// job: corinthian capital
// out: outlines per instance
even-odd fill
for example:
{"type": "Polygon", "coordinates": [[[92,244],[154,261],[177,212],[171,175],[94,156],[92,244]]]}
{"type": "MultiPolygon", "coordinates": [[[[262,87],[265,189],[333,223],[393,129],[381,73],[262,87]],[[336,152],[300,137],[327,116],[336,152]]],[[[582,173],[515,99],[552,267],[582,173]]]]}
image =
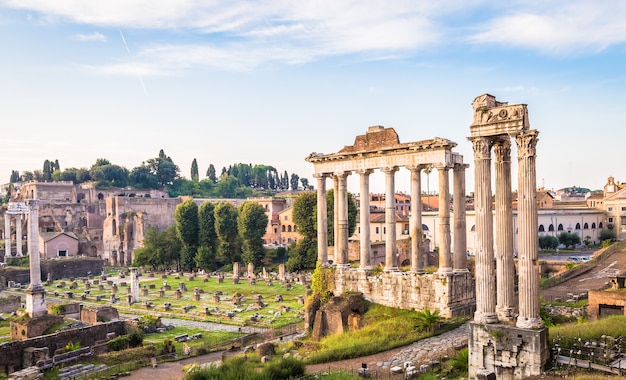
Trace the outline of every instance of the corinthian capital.
{"type": "Polygon", "coordinates": [[[509,137],[499,140],[494,143],[494,150],[496,161],[501,162],[509,162],[511,154],[511,143],[509,137]]]}
{"type": "Polygon", "coordinates": [[[518,157],[536,156],[536,147],[538,140],[538,130],[527,130],[519,133],[516,137],[516,141],[518,152],[518,157]]]}
{"type": "Polygon", "coordinates": [[[474,159],[491,159],[491,148],[493,144],[491,138],[487,137],[477,137],[469,139],[472,143],[474,152],[474,159]]]}

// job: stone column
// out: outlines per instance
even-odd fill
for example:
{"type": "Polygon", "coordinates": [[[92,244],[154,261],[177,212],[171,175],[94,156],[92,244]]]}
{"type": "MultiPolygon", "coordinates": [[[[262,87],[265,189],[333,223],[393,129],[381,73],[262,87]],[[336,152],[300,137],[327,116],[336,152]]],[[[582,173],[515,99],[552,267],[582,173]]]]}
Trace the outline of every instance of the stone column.
{"type": "Polygon", "coordinates": [[[513,251],[513,225],[511,171],[511,156],[510,141],[508,136],[503,136],[503,139],[494,142],[496,186],[495,202],[496,218],[496,236],[495,240],[496,254],[497,303],[496,310],[498,317],[501,321],[511,321],[515,311],[515,273],[513,251]]]}
{"type": "Polygon", "coordinates": [[[451,252],[450,248],[451,244],[450,223],[450,210],[449,175],[449,167],[445,166],[438,166],[437,168],[439,176],[439,197],[438,201],[439,205],[438,215],[439,223],[440,240],[439,249],[439,267],[438,272],[443,273],[452,272],[451,252]]]}
{"type": "Polygon", "coordinates": [[[453,195],[454,223],[454,252],[453,267],[455,272],[467,272],[467,240],[466,217],[466,206],[465,201],[466,197],[465,178],[465,169],[469,166],[466,164],[455,164],[453,170],[453,195]]]}
{"type": "Polygon", "coordinates": [[[337,174],[338,182],[338,193],[335,197],[335,201],[337,205],[338,216],[335,218],[337,222],[338,243],[338,247],[336,247],[336,259],[338,265],[348,266],[348,207],[347,177],[350,172],[342,172],[337,174]]]}
{"type": "Polygon", "coordinates": [[[339,235],[338,230],[339,226],[338,219],[338,207],[339,181],[339,177],[334,173],[332,177],[333,179],[333,233],[334,255],[334,262],[335,266],[340,260],[339,255],[339,235]]]}
{"type": "Polygon", "coordinates": [[[7,258],[11,257],[11,238],[10,219],[10,215],[6,209],[4,217],[5,217],[5,230],[4,228],[5,237],[4,235],[5,241],[5,263],[7,258]]]}
{"type": "Polygon", "coordinates": [[[397,252],[396,243],[396,220],[395,197],[395,172],[397,171],[397,167],[387,167],[382,170],[386,174],[385,213],[386,239],[386,248],[385,271],[398,271],[396,252],[397,252]]]}
{"type": "Polygon", "coordinates": [[[493,238],[492,194],[491,189],[491,151],[492,141],[487,137],[469,138],[473,145],[475,169],[475,199],[476,229],[477,240],[475,270],[476,282],[476,311],[474,317],[475,323],[497,323],[498,319],[495,310],[495,284],[493,238]]]}
{"type": "Polygon", "coordinates": [[[132,302],[139,302],[139,274],[137,268],[131,268],[130,271],[130,278],[131,294],[131,298],[132,302]]]}
{"type": "Polygon", "coordinates": [[[41,282],[40,254],[39,249],[38,203],[38,201],[33,199],[28,201],[29,214],[28,219],[28,245],[30,272],[30,284],[26,292],[26,311],[32,319],[47,314],[47,310],[45,300],[45,290],[41,282]]]}
{"type": "Polygon", "coordinates": [[[419,165],[408,167],[411,174],[411,203],[410,226],[411,248],[411,272],[420,274],[424,273],[424,261],[422,255],[421,248],[423,239],[422,220],[421,182],[421,171],[422,167],[419,165]]]}
{"type": "Polygon", "coordinates": [[[19,215],[15,215],[16,233],[16,255],[17,257],[21,257],[23,256],[22,247],[23,236],[22,231],[22,214],[17,214],[19,215]]]}
{"type": "Polygon", "coordinates": [[[536,196],[536,148],[538,132],[534,130],[526,130],[516,136],[518,155],[518,229],[519,233],[518,244],[519,290],[519,314],[516,325],[520,328],[539,328],[543,326],[540,316],[539,289],[538,242],[537,236],[538,222],[536,196]]]}
{"type": "Polygon", "coordinates": [[[315,174],[314,177],[317,178],[317,221],[318,253],[318,259],[322,266],[328,266],[328,242],[327,219],[327,209],[326,186],[326,174],[315,174]]]}
{"type": "Polygon", "coordinates": [[[360,175],[360,230],[360,269],[369,269],[372,267],[371,262],[371,246],[370,223],[370,201],[369,178],[373,170],[367,169],[363,170],[357,171],[360,175]]]}

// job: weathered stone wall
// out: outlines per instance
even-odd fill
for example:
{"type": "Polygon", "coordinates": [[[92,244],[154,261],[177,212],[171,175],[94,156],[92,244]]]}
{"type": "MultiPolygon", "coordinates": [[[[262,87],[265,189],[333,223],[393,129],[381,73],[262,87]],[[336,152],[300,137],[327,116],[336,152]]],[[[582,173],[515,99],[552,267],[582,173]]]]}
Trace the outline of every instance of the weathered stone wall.
{"type": "Polygon", "coordinates": [[[443,317],[464,316],[471,316],[475,309],[475,282],[469,272],[456,272],[444,274],[417,274],[402,272],[383,273],[376,276],[368,276],[365,271],[350,269],[336,269],[335,274],[335,286],[337,295],[346,291],[361,292],[367,300],[383,305],[405,309],[426,310],[438,310],[443,317]]]}
{"type": "Polygon", "coordinates": [[[119,318],[119,313],[117,309],[109,306],[105,306],[97,309],[82,309],[80,313],[80,319],[81,321],[90,325],[95,325],[99,323],[98,319],[100,318],[101,320],[108,321],[114,320],[119,318]]]}
{"type": "Polygon", "coordinates": [[[51,354],[71,342],[78,343],[83,347],[92,346],[98,341],[107,340],[107,334],[113,332],[117,336],[126,334],[126,322],[118,320],[111,322],[98,324],[98,325],[63,331],[54,334],[42,336],[22,341],[11,342],[0,344],[0,371],[4,370],[7,374],[13,372],[22,368],[23,362],[23,350],[30,347],[40,348],[47,347],[51,354]]]}
{"type": "Polygon", "coordinates": [[[621,307],[624,309],[623,314],[626,315],[626,293],[622,290],[590,290],[588,294],[588,302],[587,311],[589,320],[596,320],[600,318],[600,305],[609,305],[621,307]]]}
{"type": "Polygon", "coordinates": [[[98,258],[82,257],[78,257],[76,258],[66,258],[47,260],[41,260],[42,279],[47,279],[49,274],[53,280],[74,277],[85,277],[91,274],[101,274],[104,262],[98,258]]]}
{"type": "Polygon", "coordinates": [[[13,312],[17,310],[21,307],[21,298],[16,296],[11,296],[4,298],[0,298],[0,313],[8,313],[13,312]]]}
{"type": "Polygon", "coordinates": [[[476,379],[478,370],[482,368],[495,374],[497,380],[505,380],[520,379],[541,374],[543,368],[550,356],[547,340],[547,327],[536,330],[530,329],[523,329],[512,326],[499,324],[478,324],[471,322],[470,326],[469,351],[469,379],[476,379]]]}

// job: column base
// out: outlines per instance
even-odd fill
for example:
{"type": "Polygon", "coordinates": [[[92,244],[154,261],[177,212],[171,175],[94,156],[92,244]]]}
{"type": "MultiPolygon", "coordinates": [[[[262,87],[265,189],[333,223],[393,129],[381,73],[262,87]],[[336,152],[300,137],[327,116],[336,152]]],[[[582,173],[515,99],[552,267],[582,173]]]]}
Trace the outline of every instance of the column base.
{"type": "Polygon", "coordinates": [[[496,313],[481,313],[477,311],[474,315],[474,322],[480,324],[495,324],[499,322],[499,321],[498,317],[496,313]]]}
{"type": "Polygon", "coordinates": [[[31,318],[35,318],[40,317],[47,314],[47,308],[45,298],[45,291],[42,285],[38,283],[39,289],[36,284],[32,289],[28,289],[26,292],[26,311],[31,318]]]}
{"type": "Polygon", "coordinates": [[[384,268],[384,272],[398,272],[399,270],[399,268],[397,267],[392,267],[390,268],[384,268]]]}
{"type": "Polygon", "coordinates": [[[421,275],[426,273],[424,269],[417,269],[415,270],[411,270],[411,273],[419,275],[421,275]]]}
{"type": "Polygon", "coordinates": [[[437,273],[452,273],[453,271],[451,267],[439,267],[437,273]]]}
{"type": "Polygon", "coordinates": [[[351,265],[349,264],[337,264],[334,266],[338,269],[346,270],[351,268],[351,265]]]}
{"type": "Polygon", "coordinates": [[[465,268],[466,269],[454,269],[453,272],[458,273],[465,273],[469,272],[469,269],[465,268]]]}
{"type": "Polygon", "coordinates": [[[516,327],[520,328],[529,329],[536,329],[544,327],[541,318],[528,318],[520,316],[518,316],[516,324],[516,327]]]}

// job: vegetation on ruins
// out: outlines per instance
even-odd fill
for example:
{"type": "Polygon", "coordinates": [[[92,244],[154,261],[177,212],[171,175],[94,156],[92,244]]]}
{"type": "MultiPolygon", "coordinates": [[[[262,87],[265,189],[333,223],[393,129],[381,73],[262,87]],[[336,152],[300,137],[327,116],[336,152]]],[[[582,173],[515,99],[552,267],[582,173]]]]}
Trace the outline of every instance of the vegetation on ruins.
{"type": "MultiPolygon", "coordinates": [[[[225,380],[236,379],[272,380],[291,379],[299,378],[305,374],[305,365],[302,361],[291,358],[276,358],[266,363],[262,363],[260,355],[249,355],[247,356],[237,356],[223,361],[222,365],[216,366],[216,365],[205,368],[196,367],[190,370],[184,379],[187,380],[221,379],[225,380]]],[[[333,377],[327,377],[329,380],[333,377]]]]}
{"type": "Polygon", "coordinates": [[[242,257],[244,262],[249,263],[253,263],[257,268],[260,264],[265,254],[263,237],[266,231],[268,220],[264,207],[258,203],[250,201],[245,201],[239,207],[239,211],[237,219],[237,223],[239,234],[241,241],[242,257]]]}
{"type": "Polygon", "coordinates": [[[308,180],[294,173],[290,175],[285,171],[281,176],[275,167],[259,164],[255,165],[239,163],[223,167],[218,177],[214,164],[209,164],[205,178],[200,181],[198,163],[196,159],[191,162],[190,179],[181,176],[179,166],[161,149],[157,157],[147,159],[138,166],[130,170],[112,163],[107,158],[98,158],[91,167],[61,169],[58,160],[45,160],[42,170],[24,171],[11,170],[10,183],[25,181],[71,181],[75,183],[95,181],[98,188],[131,186],[140,189],[166,189],[171,196],[184,195],[198,197],[233,198],[244,198],[255,196],[270,195],[274,192],[290,190],[309,189],[308,180]]]}
{"type": "Polygon", "coordinates": [[[367,310],[363,316],[362,328],[324,337],[319,342],[305,341],[304,344],[295,342],[294,347],[303,357],[307,357],[309,363],[321,363],[365,356],[410,344],[419,340],[444,332],[454,330],[466,321],[458,318],[442,320],[438,328],[430,330],[424,329],[416,329],[419,312],[388,307],[378,304],[368,303],[367,310]]]}

